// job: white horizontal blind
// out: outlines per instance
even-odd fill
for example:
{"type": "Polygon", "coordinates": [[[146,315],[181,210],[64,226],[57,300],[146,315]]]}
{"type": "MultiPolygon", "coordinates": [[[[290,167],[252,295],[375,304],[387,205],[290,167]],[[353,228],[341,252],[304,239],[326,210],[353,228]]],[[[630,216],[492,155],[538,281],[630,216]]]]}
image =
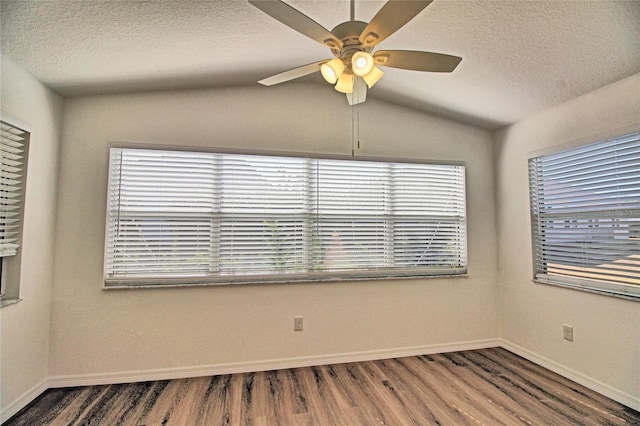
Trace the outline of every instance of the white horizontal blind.
{"type": "Polygon", "coordinates": [[[212,256],[213,217],[216,203],[216,159],[212,156],[195,153],[145,150],[129,150],[111,149],[111,158],[106,257],[108,276],[117,277],[160,277],[207,276],[211,270],[212,256]]]}
{"type": "Polygon", "coordinates": [[[5,122],[0,122],[0,257],[12,256],[17,254],[20,242],[25,183],[26,160],[28,137],[28,133],[5,122]]]}
{"type": "Polygon", "coordinates": [[[537,278],[626,295],[640,294],[640,141],[638,132],[626,136],[531,159],[529,165],[535,264],[537,278]]]}
{"type": "Polygon", "coordinates": [[[466,273],[466,228],[464,168],[438,165],[432,165],[426,168],[422,165],[404,164],[392,166],[391,172],[394,185],[393,199],[394,223],[394,257],[396,265],[406,267],[422,267],[447,270],[456,269],[466,273]]]}
{"type": "Polygon", "coordinates": [[[309,280],[343,278],[466,273],[466,244],[464,166],[452,166],[227,154],[113,148],[111,152],[109,198],[105,264],[107,285],[131,285],[309,280]]]}
{"type": "Polygon", "coordinates": [[[444,273],[466,273],[466,245],[464,168],[460,166],[348,161],[344,160],[316,160],[312,166],[311,188],[313,255],[314,267],[322,271],[354,270],[357,276],[359,271],[382,269],[401,275],[444,273]]]}
{"type": "Polygon", "coordinates": [[[387,240],[390,224],[390,184],[384,163],[361,162],[338,160],[319,160],[313,162],[311,171],[313,178],[310,183],[311,217],[311,234],[313,253],[313,268],[317,271],[365,270],[392,266],[389,262],[390,248],[387,240]]]}
{"type": "Polygon", "coordinates": [[[308,208],[306,199],[307,189],[307,159],[240,155],[217,155],[220,160],[220,204],[218,252],[219,270],[222,275],[290,274],[304,272],[307,267],[305,263],[305,235],[307,227],[308,208]]]}

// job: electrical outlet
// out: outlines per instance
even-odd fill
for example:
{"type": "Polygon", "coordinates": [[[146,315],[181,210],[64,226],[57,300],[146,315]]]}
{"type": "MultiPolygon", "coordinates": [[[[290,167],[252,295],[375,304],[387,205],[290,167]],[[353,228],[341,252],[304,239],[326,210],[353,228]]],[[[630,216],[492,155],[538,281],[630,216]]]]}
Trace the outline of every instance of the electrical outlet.
{"type": "Polygon", "coordinates": [[[573,326],[567,325],[563,325],[563,338],[568,341],[573,342],[574,339],[573,334],[573,326]]]}
{"type": "Polygon", "coordinates": [[[297,316],[295,317],[294,318],[294,331],[302,331],[303,329],[303,317],[301,316],[297,316]]]}

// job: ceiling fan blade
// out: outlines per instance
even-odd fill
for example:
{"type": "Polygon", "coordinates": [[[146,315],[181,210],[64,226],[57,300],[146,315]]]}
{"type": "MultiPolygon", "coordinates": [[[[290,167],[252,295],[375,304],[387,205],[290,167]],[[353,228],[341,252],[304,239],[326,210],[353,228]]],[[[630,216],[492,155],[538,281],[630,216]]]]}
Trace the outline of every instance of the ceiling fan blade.
{"type": "Polygon", "coordinates": [[[373,55],[374,61],[377,65],[402,69],[419,71],[436,72],[441,72],[445,73],[453,71],[461,61],[461,57],[437,53],[419,51],[397,50],[383,50],[377,52],[373,55]]]}
{"type": "Polygon", "coordinates": [[[376,45],[391,35],[411,20],[427,6],[433,1],[431,0],[412,0],[408,1],[400,0],[388,0],[364,29],[359,38],[364,47],[371,47],[376,45]]]}
{"type": "Polygon", "coordinates": [[[258,81],[261,85],[270,86],[282,83],[308,75],[313,73],[319,71],[322,64],[328,61],[327,59],[297,67],[258,81]]]}
{"type": "Polygon", "coordinates": [[[315,21],[287,4],[279,0],[249,0],[249,3],[273,18],[304,35],[330,48],[341,48],[343,43],[330,32],[315,21]]]}

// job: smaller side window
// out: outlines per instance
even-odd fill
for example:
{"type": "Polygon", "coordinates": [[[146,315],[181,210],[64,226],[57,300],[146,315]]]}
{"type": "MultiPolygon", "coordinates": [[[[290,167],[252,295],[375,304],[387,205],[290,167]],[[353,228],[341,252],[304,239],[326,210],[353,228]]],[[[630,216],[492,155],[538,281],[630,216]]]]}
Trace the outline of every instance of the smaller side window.
{"type": "Polygon", "coordinates": [[[530,159],[529,168],[534,262],[535,266],[534,279],[540,282],[640,300],[640,132],[530,159]]]}
{"type": "Polygon", "coordinates": [[[0,259],[0,305],[6,305],[18,300],[19,294],[21,249],[27,163],[30,134],[26,125],[18,124],[19,120],[14,119],[3,113],[0,120],[0,259]]]}

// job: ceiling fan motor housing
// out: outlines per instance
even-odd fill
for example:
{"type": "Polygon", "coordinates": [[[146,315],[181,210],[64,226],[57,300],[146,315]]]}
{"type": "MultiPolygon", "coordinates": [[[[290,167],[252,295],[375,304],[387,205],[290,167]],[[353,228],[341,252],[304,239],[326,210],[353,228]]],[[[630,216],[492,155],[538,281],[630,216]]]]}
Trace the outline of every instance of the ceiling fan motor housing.
{"type": "Polygon", "coordinates": [[[331,32],[333,35],[342,41],[343,45],[342,49],[332,47],[331,50],[334,55],[335,56],[344,60],[347,67],[351,67],[351,59],[354,54],[358,52],[371,52],[372,47],[364,47],[360,40],[360,35],[368,24],[366,22],[358,21],[348,21],[340,24],[334,28],[331,32]]]}

